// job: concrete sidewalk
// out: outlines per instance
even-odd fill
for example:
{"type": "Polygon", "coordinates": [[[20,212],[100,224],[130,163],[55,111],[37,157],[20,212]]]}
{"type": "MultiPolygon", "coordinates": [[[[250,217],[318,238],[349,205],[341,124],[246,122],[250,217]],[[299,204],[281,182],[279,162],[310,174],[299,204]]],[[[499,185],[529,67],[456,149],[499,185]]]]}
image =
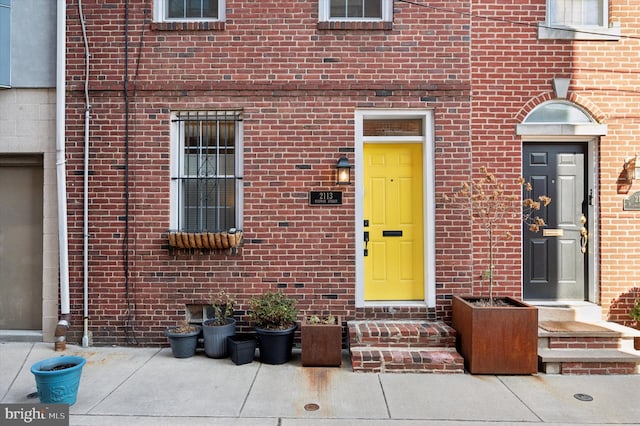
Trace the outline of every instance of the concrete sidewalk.
{"type": "Polygon", "coordinates": [[[79,347],[69,345],[64,353],[53,351],[53,343],[0,343],[0,403],[39,403],[38,399],[29,399],[28,395],[36,391],[35,380],[29,369],[36,361],[61,355],[79,355],[88,359],[82,376],[77,403],[70,408],[70,425],[258,425],[273,426],[318,425],[400,425],[405,426],[438,424],[459,425],[498,423],[503,425],[544,424],[562,425],[589,424],[640,424],[640,376],[560,376],[539,374],[535,376],[478,376],[466,374],[441,375],[435,374],[363,374],[351,372],[347,355],[341,368],[306,368],[301,366],[298,352],[289,364],[274,366],[257,362],[237,366],[229,359],[209,359],[202,352],[189,359],[174,359],[169,348],[79,347]],[[575,394],[586,394],[593,397],[592,401],[580,401],[575,394]]]}

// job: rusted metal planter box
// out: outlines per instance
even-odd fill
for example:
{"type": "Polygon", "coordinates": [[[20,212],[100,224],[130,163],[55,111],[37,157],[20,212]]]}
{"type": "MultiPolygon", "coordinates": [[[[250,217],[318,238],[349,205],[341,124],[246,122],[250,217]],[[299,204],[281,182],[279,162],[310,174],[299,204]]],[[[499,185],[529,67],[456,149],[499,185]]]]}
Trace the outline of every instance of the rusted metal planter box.
{"type": "Polygon", "coordinates": [[[471,296],[454,296],[452,305],[453,311],[452,325],[456,329],[458,350],[465,360],[465,367],[471,374],[536,374],[538,369],[537,349],[538,335],[538,312],[536,307],[509,297],[499,297],[511,306],[475,306],[472,302],[483,298],[471,296]]]}
{"type": "Polygon", "coordinates": [[[336,324],[309,324],[306,318],[302,321],[301,328],[301,362],[303,366],[340,366],[342,359],[342,322],[340,317],[336,317],[336,324]]]}

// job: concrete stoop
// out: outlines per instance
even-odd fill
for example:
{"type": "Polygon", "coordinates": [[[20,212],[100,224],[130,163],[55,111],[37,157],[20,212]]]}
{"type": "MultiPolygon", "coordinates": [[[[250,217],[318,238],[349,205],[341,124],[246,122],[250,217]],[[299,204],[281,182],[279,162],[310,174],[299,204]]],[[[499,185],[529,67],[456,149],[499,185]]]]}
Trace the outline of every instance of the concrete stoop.
{"type": "Polygon", "coordinates": [[[464,373],[464,359],[456,352],[456,333],[454,329],[440,321],[392,320],[388,321],[348,321],[350,351],[353,372],[394,373],[464,373]]]}
{"type": "Polygon", "coordinates": [[[582,304],[577,306],[568,306],[554,307],[544,306],[539,308],[538,357],[540,371],[549,374],[578,374],[591,375],[636,374],[640,373],[640,351],[634,350],[633,341],[635,336],[640,336],[640,331],[614,323],[602,321],[600,307],[592,304],[582,304]]]}

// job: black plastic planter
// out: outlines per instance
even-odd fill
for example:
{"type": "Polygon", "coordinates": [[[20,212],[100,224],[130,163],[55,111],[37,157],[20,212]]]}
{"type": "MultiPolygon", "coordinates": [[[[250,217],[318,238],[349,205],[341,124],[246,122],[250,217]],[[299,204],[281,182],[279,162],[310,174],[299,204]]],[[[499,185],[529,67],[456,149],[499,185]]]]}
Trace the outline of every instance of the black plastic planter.
{"type": "Polygon", "coordinates": [[[236,365],[241,365],[253,362],[256,346],[257,343],[255,335],[251,334],[236,334],[238,335],[228,337],[228,347],[231,359],[236,365]]]}
{"type": "Polygon", "coordinates": [[[257,327],[255,328],[257,335],[259,349],[260,359],[262,363],[275,365],[282,364],[289,362],[291,358],[294,336],[297,324],[292,327],[284,330],[274,330],[262,329],[257,327]]]}

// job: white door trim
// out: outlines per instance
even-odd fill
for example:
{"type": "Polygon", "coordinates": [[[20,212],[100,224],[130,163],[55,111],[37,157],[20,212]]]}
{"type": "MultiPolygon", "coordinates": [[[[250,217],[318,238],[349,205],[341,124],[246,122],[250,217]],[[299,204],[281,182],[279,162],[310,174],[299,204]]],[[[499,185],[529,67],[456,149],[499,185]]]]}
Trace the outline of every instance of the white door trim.
{"type": "Polygon", "coordinates": [[[355,112],[355,222],[356,250],[355,254],[356,266],[356,307],[379,306],[404,306],[420,304],[420,306],[435,307],[436,298],[435,289],[435,186],[434,153],[434,114],[432,109],[362,109],[355,112]],[[424,287],[425,300],[420,302],[412,301],[366,302],[364,298],[364,248],[363,244],[364,228],[363,224],[364,216],[363,211],[364,189],[363,151],[365,143],[413,143],[423,143],[423,187],[424,195],[423,199],[424,225],[424,287]],[[363,120],[368,119],[393,119],[422,118],[424,128],[422,137],[363,137],[363,120]]]}

